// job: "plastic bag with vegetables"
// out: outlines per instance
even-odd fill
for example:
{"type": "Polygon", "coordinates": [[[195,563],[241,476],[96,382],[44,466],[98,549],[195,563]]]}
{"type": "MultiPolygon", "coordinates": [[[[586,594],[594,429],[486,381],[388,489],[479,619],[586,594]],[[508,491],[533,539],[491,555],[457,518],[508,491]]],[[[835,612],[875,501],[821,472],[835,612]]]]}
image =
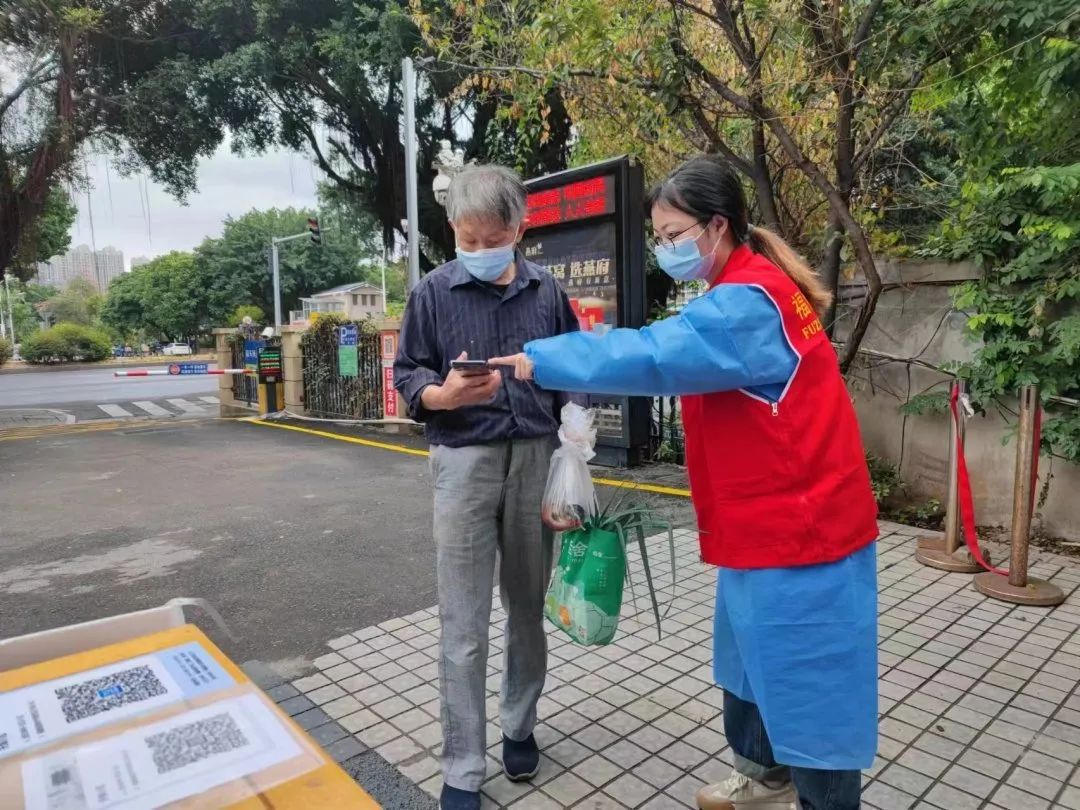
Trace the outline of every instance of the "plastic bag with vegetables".
{"type": "Polygon", "coordinates": [[[594,426],[594,412],[574,403],[568,403],[561,409],[560,446],[553,454],[542,502],[542,520],[553,531],[567,531],[579,526],[598,511],[595,490],[588,464],[595,454],[596,430],[594,426]]]}

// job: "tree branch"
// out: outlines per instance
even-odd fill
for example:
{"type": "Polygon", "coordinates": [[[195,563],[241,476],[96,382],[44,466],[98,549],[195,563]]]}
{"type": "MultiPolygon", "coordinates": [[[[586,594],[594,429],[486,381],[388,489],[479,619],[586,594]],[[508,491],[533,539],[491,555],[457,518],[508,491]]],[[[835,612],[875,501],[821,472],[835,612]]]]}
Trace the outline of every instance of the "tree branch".
{"type": "Polygon", "coordinates": [[[925,74],[925,67],[912,73],[900,94],[893,100],[881,114],[878,123],[852,161],[853,170],[857,173],[871,157],[875,148],[899,116],[907,107],[909,101],[925,74]]]}
{"type": "Polygon", "coordinates": [[[868,40],[871,27],[877,14],[883,4],[884,0],[871,0],[860,19],[849,46],[849,50],[852,60],[857,59],[863,47],[868,40]]]}

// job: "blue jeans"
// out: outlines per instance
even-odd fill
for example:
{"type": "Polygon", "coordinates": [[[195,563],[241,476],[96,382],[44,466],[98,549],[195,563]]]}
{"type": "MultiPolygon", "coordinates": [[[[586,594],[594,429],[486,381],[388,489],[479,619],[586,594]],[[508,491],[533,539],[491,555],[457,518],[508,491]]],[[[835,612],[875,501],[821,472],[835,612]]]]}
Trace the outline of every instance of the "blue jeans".
{"type": "Polygon", "coordinates": [[[860,771],[823,770],[782,765],[776,762],[759,710],[755,704],[742,700],[725,689],[723,718],[726,737],[734,752],[735,770],[751,779],[774,786],[792,781],[798,794],[802,810],[859,810],[861,787],[860,771]]]}

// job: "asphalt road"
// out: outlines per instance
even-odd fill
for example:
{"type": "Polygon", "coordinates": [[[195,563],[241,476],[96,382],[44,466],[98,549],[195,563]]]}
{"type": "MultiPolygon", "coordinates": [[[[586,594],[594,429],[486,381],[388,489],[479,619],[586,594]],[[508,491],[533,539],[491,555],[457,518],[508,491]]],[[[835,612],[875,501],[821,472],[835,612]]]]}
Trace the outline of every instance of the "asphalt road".
{"type": "Polygon", "coordinates": [[[230,421],[136,423],[107,432],[51,431],[38,438],[0,441],[0,636],[14,635],[161,604],[175,596],[201,596],[217,607],[240,640],[234,643],[209,630],[236,661],[260,660],[288,678],[306,672],[312,658],[325,653],[327,639],[435,604],[430,490],[425,459],[230,421]]]}
{"type": "Polygon", "coordinates": [[[80,369],[76,370],[31,372],[0,375],[0,408],[61,405],[67,403],[110,403],[125,400],[149,400],[166,397],[185,397],[190,395],[217,394],[219,376],[195,376],[118,378],[113,376],[114,369],[80,369]]]}

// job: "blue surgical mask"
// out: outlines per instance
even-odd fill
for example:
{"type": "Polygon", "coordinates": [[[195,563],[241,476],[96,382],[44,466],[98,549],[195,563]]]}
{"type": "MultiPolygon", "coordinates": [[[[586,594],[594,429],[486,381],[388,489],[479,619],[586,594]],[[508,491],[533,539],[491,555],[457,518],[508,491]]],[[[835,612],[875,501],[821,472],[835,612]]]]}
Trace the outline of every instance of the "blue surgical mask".
{"type": "Polygon", "coordinates": [[[485,282],[493,282],[503,275],[507,267],[515,259],[515,245],[513,242],[507,245],[499,247],[474,251],[466,251],[460,247],[456,247],[456,254],[458,259],[472,276],[478,280],[485,282]]]}
{"type": "Polygon", "coordinates": [[[719,239],[713,249],[705,256],[701,255],[697,242],[699,236],[689,237],[669,245],[658,244],[654,246],[654,253],[661,270],[677,281],[691,281],[706,278],[711,270],[713,258],[719,239]]]}

